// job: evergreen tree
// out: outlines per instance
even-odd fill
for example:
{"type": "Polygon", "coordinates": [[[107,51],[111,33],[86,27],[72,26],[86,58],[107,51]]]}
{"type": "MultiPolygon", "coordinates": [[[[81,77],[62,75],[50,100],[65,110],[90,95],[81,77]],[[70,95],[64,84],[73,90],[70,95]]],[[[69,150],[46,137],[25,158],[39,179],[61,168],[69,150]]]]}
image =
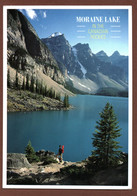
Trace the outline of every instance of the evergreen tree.
{"type": "Polygon", "coordinates": [[[23,90],[27,89],[26,88],[25,83],[25,78],[23,78],[22,89],[23,90]]]}
{"type": "Polygon", "coordinates": [[[47,86],[46,84],[44,91],[44,96],[47,96],[47,91],[48,93],[47,86]]]}
{"type": "Polygon", "coordinates": [[[66,96],[67,102],[67,107],[69,107],[69,96],[68,95],[66,96]]]}
{"type": "Polygon", "coordinates": [[[44,92],[43,87],[43,82],[41,80],[40,89],[40,94],[43,95],[43,90],[44,92]]]}
{"type": "Polygon", "coordinates": [[[31,78],[30,91],[33,92],[35,91],[35,86],[34,88],[35,83],[33,75],[32,76],[31,78]]]}
{"type": "Polygon", "coordinates": [[[63,104],[64,102],[64,107],[68,108],[69,106],[69,99],[68,95],[65,94],[63,104]]]}
{"type": "Polygon", "coordinates": [[[18,89],[19,89],[19,85],[18,72],[16,70],[15,83],[15,88],[18,89]]]}
{"type": "Polygon", "coordinates": [[[25,149],[26,156],[29,162],[30,163],[34,162],[38,162],[39,161],[39,157],[37,157],[33,147],[32,146],[30,140],[29,142],[25,149]]]}
{"type": "Polygon", "coordinates": [[[29,90],[30,89],[29,82],[29,75],[27,73],[26,80],[26,90],[29,90]]]}
{"type": "Polygon", "coordinates": [[[107,167],[117,165],[120,158],[121,152],[121,151],[117,149],[122,148],[118,145],[119,143],[116,139],[121,136],[120,131],[121,130],[118,125],[117,119],[112,106],[108,102],[105,107],[101,113],[100,114],[100,119],[101,120],[97,121],[96,129],[97,129],[93,135],[93,147],[96,149],[92,151],[92,154],[95,159],[96,158],[97,163],[96,164],[100,167],[107,167]]]}
{"type": "Polygon", "coordinates": [[[57,93],[56,95],[56,99],[60,101],[61,100],[61,96],[60,93],[57,93]]]}
{"type": "Polygon", "coordinates": [[[8,68],[7,81],[7,85],[10,89],[11,85],[10,74],[10,70],[8,68]]]}
{"type": "Polygon", "coordinates": [[[56,99],[56,93],[54,89],[52,92],[52,98],[55,99],[56,99]]]}
{"type": "Polygon", "coordinates": [[[39,94],[40,94],[40,91],[38,79],[36,81],[36,93],[39,94]]]}
{"type": "Polygon", "coordinates": [[[54,89],[50,88],[48,94],[50,98],[53,98],[53,90],[54,89]]]}

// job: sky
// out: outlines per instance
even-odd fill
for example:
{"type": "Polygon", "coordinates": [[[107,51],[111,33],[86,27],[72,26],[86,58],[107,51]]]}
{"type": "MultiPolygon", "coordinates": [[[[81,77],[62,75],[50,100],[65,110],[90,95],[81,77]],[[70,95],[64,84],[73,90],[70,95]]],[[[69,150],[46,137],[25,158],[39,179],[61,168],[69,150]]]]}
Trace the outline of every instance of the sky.
{"type": "Polygon", "coordinates": [[[121,55],[129,55],[128,46],[128,9],[34,9],[28,8],[30,9],[19,9],[27,18],[30,22],[36,31],[40,38],[45,38],[49,37],[52,33],[58,32],[62,33],[69,42],[72,47],[78,43],[88,43],[91,49],[94,54],[102,50],[109,56],[113,54],[114,51],[119,51],[121,55]]]}

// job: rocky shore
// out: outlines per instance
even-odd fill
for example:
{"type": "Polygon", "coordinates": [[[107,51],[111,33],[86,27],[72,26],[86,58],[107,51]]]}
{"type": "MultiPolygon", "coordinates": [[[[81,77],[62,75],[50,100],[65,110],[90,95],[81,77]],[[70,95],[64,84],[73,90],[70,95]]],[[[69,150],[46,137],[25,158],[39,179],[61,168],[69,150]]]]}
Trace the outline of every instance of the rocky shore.
{"type": "Polygon", "coordinates": [[[86,163],[86,161],[76,162],[62,161],[61,163],[56,157],[54,153],[47,151],[42,150],[36,153],[40,155],[38,156],[43,156],[47,159],[52,158],[52,161],[54,158],[54,162],[39,162],[30,164],[26,158],[24,154],[22,154],[12,153],[7,155],[7,184],[12,185],[105,185],[126,186],[128,183],[128,168],[127,163],[122,164],[115,168],[109,168],[99,171],[94,175],[92,175],[89,173],[82,173],[82,171],[85,171],[86,163]],[[78,172],[81,171],[81,173],[78,172]]]}
{"type": "Polygon", "coordinates": [[[19,90],[9,89],[8,88],[7,97],[8,99],[7,104],[7,108],[8,112],[27,111],[32,111],[49,110],[69,110],[73,108],[74,107],[70,106],[67,108],[65,108],[62,101],[59,101],[55,99],[52,99],[48,97],[44,97],[40,95],[35,94],[28,91],[19,90]]]}

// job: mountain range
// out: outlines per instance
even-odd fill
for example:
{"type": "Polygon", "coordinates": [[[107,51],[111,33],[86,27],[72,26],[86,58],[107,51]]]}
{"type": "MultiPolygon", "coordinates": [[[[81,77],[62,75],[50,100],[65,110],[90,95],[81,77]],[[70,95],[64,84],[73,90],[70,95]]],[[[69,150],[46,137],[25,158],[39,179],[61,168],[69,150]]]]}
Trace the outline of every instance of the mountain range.
{"type": "Polygon", "coordinates": [[[56,33],[47,38],[43,38],[42,41],[50,50],[55,58],[58,64],[60,69],[65,77],[65,80],[70,83],[76,88],[87,93],[97,93],[99,89],[108,87],[115,88],[121,91],[127,90],[128,84],[128,57],[120,55],[118,51],[115,51],[110,57],[102,50],[96,54],[92,53],[91,48],[90,50],[89,44],[83,44],[79,43],[74,46],[71,46],[62,33],[56,33]]]}
{"type": "Polygon", "coordinates": [[[47,86],[55,88],[56,92],[60,92],[63,94],[72,94],[68,89],[74,89],[79,91],[77,92],[97,94],[104,88],[108,89],[112,88],[121,91],[127,91],[128,87],[128,56],[121,56],[117,50],[109,57],[103,50],[95,54],[91,51],[89,44],[83,44],[79,43],[72,47],[69,42],[65,37],[65,35],[59,32],[54,33],[50,36],[46,38],[40,39],[34,29],[30,23],[22,13],[16,10],[8,10],[8,17],[7,30],[8,52],[7,50],[8,67],[11,71],[11,77],[13,81],[17,70],[19,71],[21,83],[23,79],[23,76],[27,74],[32,75],[37,79],[42,80],[47,86]]]}

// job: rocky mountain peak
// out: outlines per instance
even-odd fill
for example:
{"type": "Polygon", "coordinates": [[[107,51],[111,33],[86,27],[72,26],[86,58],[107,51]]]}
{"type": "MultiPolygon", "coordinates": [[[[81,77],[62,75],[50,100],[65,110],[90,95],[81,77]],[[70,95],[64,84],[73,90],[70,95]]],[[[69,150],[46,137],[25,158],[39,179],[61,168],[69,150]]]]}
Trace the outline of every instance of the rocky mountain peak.
{"type": "Polygon", "coordinates": [[[60,32],[56,32],[52,34],[47,38],[51,38],[63,35],[63,36],[65,35],[60,32]]]}
{"type": "Polygon", "coordinates": [[[115,51],[111,56],[111,57],[114,56],[112,57],[116,56],[120,56],[120,53],[117,51],[115,51]]]}
{"type": "Polygon", "coordinates": [[[107,54],[102,50],[97,53],[96,52],[96,56],[107,56],[107,54]]]}

